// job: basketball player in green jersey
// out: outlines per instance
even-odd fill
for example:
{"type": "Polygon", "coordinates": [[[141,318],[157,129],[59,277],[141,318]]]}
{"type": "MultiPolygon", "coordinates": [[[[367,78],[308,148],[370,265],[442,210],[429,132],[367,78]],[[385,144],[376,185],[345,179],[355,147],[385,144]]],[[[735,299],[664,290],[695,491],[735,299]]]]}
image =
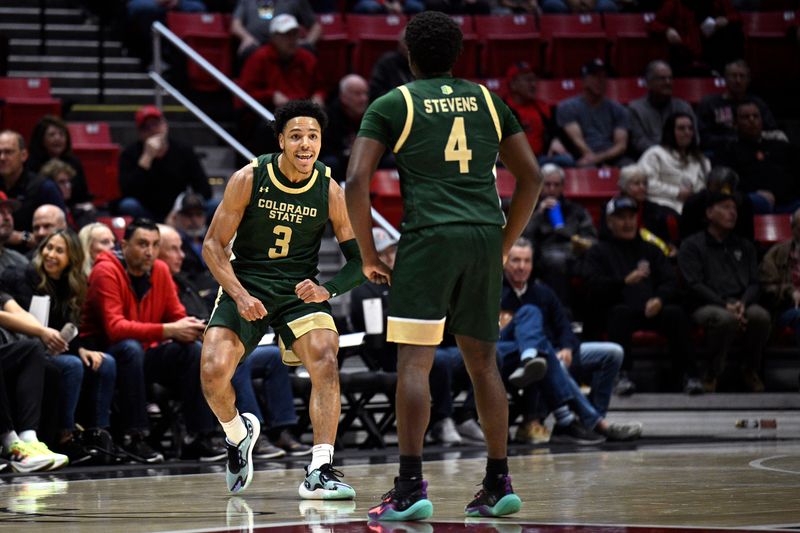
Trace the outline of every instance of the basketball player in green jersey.
{"type": "Polygon", "coordinates": [[[277,334],[284,364],[305,366],[311,378],[310,415],[314,437],[311,462],[298,492],[303,499],[352,499],[355,495],[353,488],[337,479],[343,475],[332,467],[333,450],[340,413],[340,395],[337,359],[338,335],[327,300],[364,282],[359,252],[348,217],[342,188],[330,177],[330,170],[317,160],[327,116],[319,106],[307,101],[292,101],[276,111],[275,128],[281,152],[258,157],[231,177],[204,240],[203,255],[221,289],[204,338],[201,363],[201,380],[205,397],[226,433],[228,453],[226,480],[231,493],[246,489],[253,477],[252,452],[260,432],[258,420],[250,413],[239,414],[235,406],[235,394],[230,381],[240,360],[252,351],[271,325],[277,334]],[[320,286],[316,282],[320,242],[329,219],[347,262],[332,280],[320,286]],[[232,257],[224,251],[232,240],[232,257]]]}
{"type": "Polygon", "coordinates": [[[537,162],[519,125],[506,104],[481,85],[452,77],[451,71],[461,49],[462,36],[458,25],[444,13],[427,11],[415,16],[407,25],[405,37],[411,70],[417,80],[395,89],[375,101],[366,112],[351,154],[347,176],[346,201],[362,254],[364,274],[374,282],[391,282],[387,340],[398,343],[397,428],[400,453],[399,475],[393,487],[369,513],[372,520],[420,520],[433,515],[422,473],[421,456],[430,410],[429,372],[448,317],[449,331],[455,335],[474,387],[479,418],[487,439],[488,457],[482,488],[464,510],[468,516],[502,516],[518,511],[522,503],[512,490],[507,461],[508,402],[495,360],[503,261],[528,221],[542,184],[537,162]],[[402,233],[393,272],[378,259],[371,233],[369,182],[386,147],[393,150],[399,171],[404,207],[402,233]],[[497,155],[518,180],[507,222],[501,210],[493,173],[497,155]]]}

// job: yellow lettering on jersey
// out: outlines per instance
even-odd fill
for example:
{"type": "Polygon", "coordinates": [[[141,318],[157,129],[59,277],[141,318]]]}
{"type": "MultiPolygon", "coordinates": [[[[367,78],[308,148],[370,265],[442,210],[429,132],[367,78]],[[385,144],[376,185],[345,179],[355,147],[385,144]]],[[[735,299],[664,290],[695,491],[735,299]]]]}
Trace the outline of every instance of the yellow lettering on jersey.
{"type": "Polygon", "coordinates": [[[423,100],[424,109],[427,114],[436,113],[447,113],[456,112],[460,113],[469,112],[474,112],[478,111],[477,97],[454,97],[448,98],[426,99],[423,100]]]}

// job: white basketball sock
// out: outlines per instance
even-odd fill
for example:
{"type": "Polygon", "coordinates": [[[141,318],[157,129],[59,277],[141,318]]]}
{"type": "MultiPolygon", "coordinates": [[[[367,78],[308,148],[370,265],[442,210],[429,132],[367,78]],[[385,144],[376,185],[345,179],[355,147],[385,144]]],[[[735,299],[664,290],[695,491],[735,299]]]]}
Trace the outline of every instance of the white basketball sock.
{"type": "Polygon", "coordinates": [[[320,467],[325,464],[332,464],[332,462],[334,451],[334,446],[330,444],[319,444],[312,447],[312,460],[308,468],[308,473],[320,467]]]}
{"type": "Polygon", "coordinates": [[[233,419],[227,422],[220,421],[221,426],[222,426],[228,440],[231,444],[238,445],[247,435],[247,429],[237,409],[237,411],[233,419]]]}

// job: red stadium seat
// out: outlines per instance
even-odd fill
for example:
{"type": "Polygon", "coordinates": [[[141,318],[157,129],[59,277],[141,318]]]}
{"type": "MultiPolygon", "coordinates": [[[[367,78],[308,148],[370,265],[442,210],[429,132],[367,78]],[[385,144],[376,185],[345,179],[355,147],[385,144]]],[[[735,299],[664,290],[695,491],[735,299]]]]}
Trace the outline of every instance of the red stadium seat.
{"type": "Polygon", "coordinates": [[[464,78],[473,78],[477,75],[478,65],[478,46],[479,42],[472,16],[462,15],[453,15],[452,17],[459,25],[461,29],[463,37],[462,51],[453,69],[454,76],[464,78]]]}
{"type": "Polygon", "coordinates": [[[797,12],[791,11],[742,13],[743,27],[746,41],[745,58],[750,66],[752,79],[761,81],[766,80],[770,81],[800,78],[800,51],[794,35],[789,35],[790,30],[797,27],[800,22],[797,12]]]}
{"type": "Polygon", "coordinates": [[[407,22],[407,17],[400,15],[348,15],[346,20],[350,38],[355,44],[352,55],[352,71],[368,79],[371,75],[374,64],[384,53],[397,49],[399,37],[407,22]]]}
{"type": "Polygon", "coordinates": [[[25,139],[29,140],[34,126],[42,116],[49,114],[57,116],[61,114],[61,101],[50,96],[50,80],[46,78],[0,78],[0,130],[5,129],[13,130],[21,134],[25,139]]]}
{"type": "Polygon", "coordinates": [[[634,100],[643,97],[647,94],[646,81],[642,78],[617,78],[615,79],[608,79],[607,86],[607,97],[624,105],[628,104],[634,100]]]}
{"type": "Polygon", "coordinates": [[[580,67],[596,57],[605,60],[607,42],[606,35],[602,25],[602,17],[598,14],[586,13],[571,15],[543,15],[540,19],[540,25],[542,36],[547,43],[546,64],[547,71],[555,78],[576,77],[580,75],[580,67]]]}
{"type": "Polygon", "coordinates": [[[618,186],[619,168],[568,168],[564,170],[566,175],[565,179],[564,196],[569,199],[574,200],[584,206],[591,215],[596,225],[599,223],[601,211],[609,199],[618,193],[618,186]]]}
{"type": "Polygon", "coordinates": [[[528,62],[536,72],[541,72],[543,68],[543,42],[535,24],[534,18],[529,15],[511,15],[507,16],[474,16],[475,27],[483,48],[481,59],[481,75],[488,77],[504,77],[508,67],[515,63],[523,61],[528,62]]]}
{"type": "Polygon", "coordinates": [[[349,65],[349,41],[347,27],[343,15],[336,13],[321,14],[317,17],[322,29],[321,35],[317,45],[318,67],[327,89],[333,89],[340,79],[347,74],[349,65]]]}
{"type": "Polygon", "coordinates": [[[783,215],[779,214],[771,214],[767,215],[754,215],[754,240],[758,243],[764,245],[770,245],[785,241],[792,238],[791,220],[791,215],[787,214],[783,215]]]}
{"type": "Polygon", "coordinates": [[[470,80],[483,85],[492,92],[496,94],[505,100],[508,95],[508,87],[505,78],[474,78],[470,80]]]}
{"type": "Polygon", "coordinates": [[[657,59],[666,59],[668,52],[666,44],[660,40],[654,39],[647,32],[647,25],[654,17],[654,13],[638,13],[634,14],[604,14],[603,17],[606,34],[610,44],[610,64],[616,75],[621,76],[642,76],[648,62],[657,59]]]}
{"type": "Polygon", "coordinates": [[[696,105],[704,96],[712,94],[725,92],[725,80],[722,78],[675,78],[673,81],[673,97],[682,98],[691,104],[696,105]]]}
{"type": "Polygon", "coordinates": [[[551,105],[556,105],[560,102],[566,99],[580,94],[582,90],[582,85],[580,80],[574,79],[546,80],[539,79],[537,83],[536,93],[538,98],[551,105]]]}
{"type": "Polygon", "coordinates": [[[400,187],[399,176],[396,170],[378,170],[373,177],[370,189],[373,207],[391,223],[394,227],[399,228],[403,217],[403,208],[400,187]]]}
{"type": "Polygon", "coordinates": [[[108,123],[103,122],[99,123],[69,123],[68,128],[71,136],[73,152],[82,161],[89,191],[94,196],[94,203],[101,205],[120,198],[120,194],[118,175],[118,166],[120,151],[120,146],[112,142],[108,123]]]}
{"type": "MultiPolygon", "coordinates": [[[[167,14],[167,26],[190,46],[225,75],[230,77],[232,73],[231,35],[229,29],[229,19],[218,13],[185,13],[170,11],[167,14]]],[[[191,86],[198,91],[210,92],[221,89],[219,83],[193,61],[188,61],[188,76],[191,86]]]]}

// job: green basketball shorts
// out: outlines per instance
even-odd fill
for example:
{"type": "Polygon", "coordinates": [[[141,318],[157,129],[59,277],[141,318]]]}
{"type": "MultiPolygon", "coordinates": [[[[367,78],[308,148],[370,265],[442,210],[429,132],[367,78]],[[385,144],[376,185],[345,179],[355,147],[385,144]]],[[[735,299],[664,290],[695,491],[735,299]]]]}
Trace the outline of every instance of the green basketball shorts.
{"type": "Polygon", "coordinates": [[[448,224],[405,233],[401,236],[390,290],[387,341],[405,344],[435,346],[442,341],[446,318],[450,334],[468,336],[485,342],[496,342],[499,332],[498,323],[503,271],[502,266],[502,227],[491,225],[448,224]]]}

